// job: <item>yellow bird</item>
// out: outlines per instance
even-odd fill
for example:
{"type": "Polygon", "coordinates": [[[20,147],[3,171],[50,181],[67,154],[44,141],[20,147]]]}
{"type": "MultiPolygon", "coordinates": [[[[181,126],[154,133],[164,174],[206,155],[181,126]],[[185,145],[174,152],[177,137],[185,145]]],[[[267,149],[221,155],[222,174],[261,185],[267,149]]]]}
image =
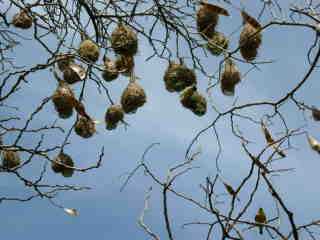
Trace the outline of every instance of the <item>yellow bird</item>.
{"type": "Polygon", "coordinates": [[[286,157],[286,155],[283,151],[279,149],[275,146],[275,142],[270,132],[267,128],[263,122],[261,122],[262,131],[263,131],[267,144],[268,144],[273,147],[276,152],[282,157],[286,157]]]}
{"type": "MultiPolygon", "coordinates": [[[[255,222],[259,224],[266,224],[267,223],[267,219],[264,211],[263,208],[259,208],[259,209],[255,217],[255,222]]],[[[259,233],[262,234],[263,234],[263,226],[261,225],[259,227],[259,233]]]]}

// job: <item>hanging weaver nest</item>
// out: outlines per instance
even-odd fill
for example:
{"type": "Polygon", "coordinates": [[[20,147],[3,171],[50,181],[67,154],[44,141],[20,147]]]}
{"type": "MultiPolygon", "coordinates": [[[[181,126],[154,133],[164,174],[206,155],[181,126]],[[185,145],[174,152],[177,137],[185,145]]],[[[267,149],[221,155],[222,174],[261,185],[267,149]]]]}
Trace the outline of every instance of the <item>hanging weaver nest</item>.
{"type": "Polygon", "coordinates": [[[215,29],[218,23],[219,18],[219,14],[227,16],[229,16],[229,15],[228,11],[218,6],[206,3],[202,1],[201,0],[200,5],[201,5],[197,13],[197,17],[196,19],[198,32],[205,38],[210,38],[214,35],[215,29]]]}
{"type": "Polygon", "coordinates": [[[31,16],[29,15],[28,11],[24,9],[25,10],[22,10],[18,13],[14,15],[12,22],[12,23],[15,27],[23,29],[27,29],[31,27],[33,22],[33,20],[31,16]]]}
{"type": "Polygon", "coordinates": [[[134,58],[133,56],[125,55],[121,55],[117,58],[116,62],[116,66],[119,72],[125,76],[129,77],[131,74],[134,68],[134,58]]]}
{"type": "Polygon", "coordinates": [[[122,105],[113,105],[108,108],[106,113],[105,116],[106,129],[108,130],[112,130],[116,128],[119,122],[123,120],[124,116],[124,112],[121,106],[122,105]]]}
{"type": "Polygon", "coordinates": [[[165,85],[166,89],[170,92],[179,92],[186,88],[187,87],[197,83],[195,72],[188,68],[183,64],[171,63],[170,63],[165,73],[164,78],[165,85]]]}
{"type": "Polygon", "coordinates": [[[320,110],[314,107],[312,109],[312,115],[314,120],[316,121],[320,121],[320,110]]]}
{"type": "Polygon", "coordinates": [[[20,165],[21,162],[20,157],[17,151],[9,150],[3,150],[2,155],[2,167],[6,169],[12,169],[20,165]]]}
{"type": "Polygon", "coordinates": [[[95,125],[94,121],[88,118],[81,116],[80,116],[75,125],[74,131],[75,129],[76,134],[84,138],[90,138],[96,132],[95,125]]]}
{"type": "Polygon", "coordinates": [[[89,62],[95,62],[99,59],[100,51],[99,46],[98,48],[97,44],[92,41],[88,39],[86,40],[85,40],[81,43],[78,51],[80,56],[84,59],[89,62]]]}
{"type": "Polygon", "coordinates": [[[182,91],[180,95],[180,101],[183,106],[191,111],[198,116],[202,116],[206,113],[207,109],[207,104],[206,100],[197,90],[195,86],[189,86],[182,91]]]}
{"type": "Polygon", "coordinates": [[[243,22],[244,20],[244,26],[242,31],[240,35],[239,46],[240,44],[240,52],[243,58],[248,61],[251,61],[255,59],[258,53],[258,48],[260,47],[262,40],[262,35],[260,31],[261,27],[261,25],[253,18],[244,12],[242,12],[243,22]]]}
{"type": "Polygon", "coordinates": [[[234,63],[231,59],[228,59],[225,61],[224,70],[221,77],[221,87],[222,93],[228,96],[233,96],[235,91],[235,87],[241,80],[241,75],[238,69],[234,63]]]}
{"type": "Polygon", "coordinates": [[[121,104],[124,112],[127,113],[135,113],[139,107],[142,107],[146,102],[146,95],[144,89],[138,84],[134,82],[130,82],[122,94],[121,99],[121,104]]]}
{"type": "Polygon", "coordinates": [[[115,52],[115,53],[123,55],[127,55],[132,56],[136,54],[137,53],[138,45],[138,40],[137,35],[131,28],[120,23],[117,27],[112,33],[111,38],[111,46],[115,52]]]}
{"type": "Polygon", "coordinates": [[[70,177],[73,175],[74,171],[73,166],[74,168],[74,163],[72,159],[69,155],[66,154],[61,152],[52,162],[51,169],[56,173],[60,173],[65,177],[70,177]]]}
{"type": "Polygon", "coordinates": [[[71,84],[84,80],[86,76],[86,72],[84,68],[81,66],[77,64],[72,63],[68,65],[69,66],[65,68],[63,72],[63,77],[65,81],[69,84],[71,84]]]}
{"type": "Polygon", "coordinates": [[[209,39],[207,45],[208,50],[214,55],[219,56],[224,50],[228,49],[229,44],[229,40],[228,39],[224,34],[219,32],[215,32],[212,37],[212,38],[209,39]]]}
{"type": "Polygon", "coordinates": [[[118,77],[119,73],[115,62],[110,59],[106,57],[104,57],[104,69],[102,75],[102,76],[104,80],[109,82],[114,80],[118,77]]]}
{"type": "Polygon", "coordinates": [[[63,72],[66,68],[68,68],[71,63],[74,63],[74,56],[69,54],[59,54],[59,56],[58,54],[56,58],[57,60],[57,65],[59,69],[59,70],[63,72]]]}
{"type": "Polygon", "coordinates": [[[52,100],[55,108],[58,113],[60,118],[68,118],[72,116],[73,112],[74,102],[75,98],[73,93],[71,89],[68,84],[64,81],[60,81],[58,87],[54,93],[52,97],[52,100]]]}

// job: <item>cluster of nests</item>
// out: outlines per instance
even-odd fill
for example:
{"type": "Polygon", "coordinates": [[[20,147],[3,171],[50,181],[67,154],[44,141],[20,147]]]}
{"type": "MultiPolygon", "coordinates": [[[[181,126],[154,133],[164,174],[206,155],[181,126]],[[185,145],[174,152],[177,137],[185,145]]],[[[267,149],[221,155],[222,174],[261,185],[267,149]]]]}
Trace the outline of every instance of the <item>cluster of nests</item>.
{"type": "Polygon", "coordinates": [[[170,92],[180,92],[180,101],[183,106],[191,111],[198,116],[202,116],[206,113],[207,109],[207,103],[205,98],[198,92],[196,87],[197,81],[196,76],[193,70],[189,69],[181,60],[179,63],[170,62],[168,67],[163,77],[166,89],[170,92]]]}
{"type": "MultiPolygon", "coordinates": [[[[222,33],[216,30],[220,15],[229,16],[228,11],[218,6],[207,3],[201,1],[197,14],[197,28],[202,37],[207,41],[207,49],[214,55],[219,56],[228,49],[229,43],[229,39],[222,33]]],[[[241,13],[243,20],[243,28],[240,35],[239,44],[240,53],[246,61],[253,61],[257,57],[259,48],[262,42],[261,26],[257,20],[247,14],[246,12],[242,11],[241,13]]],[[[221,84],[221,90],[226,95],[234,95],[235,86],[240,82],[241,78],[240,73],[235,64],[229,59],[225,60],[224,72],[222,73],[221,84]]]]}
{"type": "MultiPolygon", "coordinates": [[[[107,130],[112,130],[116,128],[120,122],[124,120],[124,115],[134,113],[146,103],[146,95],[144,89],[137,83],[133,74],[134,62],[134,56],[137,52],[138,48],[138,39],[136,34],[131,28],[120,23],[111,34],[111,46],[117,57],[118,58],[114,61],[104,55],[103,62],[103,68],[102,77],[105,81],[110,82],[118,78],[120,73],[130,77],[130,81],[122,94],[120,104],[114,104],[108,107],[105,114],[105,122],[107,130]]],[[[96,122],[87,115],[83,105],[77,100],[73,91],[69,85],[85,80],[87,74],[85,68],[75,62],[75,55],[65,53],[57,56],[56,61],[58,69],[62,72],[63,80],[59,80],[59,84],[52,97],[52,101],[57,112],[60,118],[66,119],[72,116],[74,109],[78,112],[77,120],[74,126],[74,130],[76,134],[83,138],[89,138],[95,134],[96,130],[95,126],[96,122]]],[[[90,39],[85,39],[80,44],[78,51],[79,56],[88,63],[92,64],[98,61],[100,56],[100,49],[98,45],[90,39]]],[[[53,172],[60,173],[64,176],[71,176],[73,172],[73,163],[71,157],[63,153],[61,153],[52,163],[53,172]]]]}

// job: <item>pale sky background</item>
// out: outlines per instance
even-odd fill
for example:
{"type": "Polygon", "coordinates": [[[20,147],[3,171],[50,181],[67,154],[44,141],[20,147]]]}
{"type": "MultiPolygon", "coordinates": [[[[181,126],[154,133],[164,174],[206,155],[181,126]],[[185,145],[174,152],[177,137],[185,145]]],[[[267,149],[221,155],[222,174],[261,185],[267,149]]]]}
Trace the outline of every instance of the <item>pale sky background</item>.
{"type": "MultiPolygon", "coordinates": [[[[135,167],[146,147],[152,143],[159,142],[160,146],[155,147],[147,156],[150,167],[164,179],[168,167],[182,161],[188,145],[197,132],[210,124],[216,115],[210,108],[204,117],[198,117],[182,107],[177,94],[166,92],[162,78],[168,63],[155,59],[145,62],[145,57],[150,55],[151,51],[146,42],[141,38],[138,54],[136,58],[136,74],[141,78],[139,82],[145,89],[148,101],[135,115],[126,115],[126,119],[131,125],[126,131],[122,125],[114,131],[106,131],[103,123],[97,126],[98,134],[89,139],[82,139],[73,133],[72,144],[64,150],[73,157],[77,167],[84,167],[95,163],[97,155],[102,146],[105,146],[105,157],[101,168],[85,173],[77,173],[68,180],[52,173],[49,168],[46,180],[51,183],[77,184],[92,186],[92,190],[84,192],[65,192],[58,195],[56,202],[67,207],[79,209],[80,216],[75,218],[67,216],[64,212],[51,206],[47,200],[38,199],[27,203],[5,202],[0,205],[1,238],[11,240],[44,238],[51,240],[71,238],[80,240],[85,239],[150,239],[136,223],[144,204],[145,192],[150,186],[154,187],[148,212],[145,220],[149,227],[164,239],[168,238],[165,231],[161,200],[158,188],[140,171],[123,192],[119,191],[124,179],[119,176],[135,167]]],[[[252,71],[237,87],[236,96],[239,104],[259,99],[263,100],[278,99],[299,82],[307,69],[306,49],[313,41],[314,37],[310,30],[281,27],[276,26],[264,32],[263,41],[258,60],[276,60],[273,64],[260,66],[262,71],[252,71]]],[[[287,151],[288,157],[275,164],[273,168],[296,168],[294,172],[284,174],[272,179],[296,215],[297,223],[304,223],[316,218],[320,196],[316,183],[319,179],[318,170],[320,166],[319,155],[311,151],[304,136],[300,136],[291,142],[295,148],[287,151]]],[[[240,141],[231,134],[229,117],[217,124],[223,146],[223,152],[219,162],[224,179],[236,186],[247,172],[250,165],[249,159],[240,150],[240,141]]],[[[199,200],[203,198],[199,190],[199,184],[204,182],[206,176],[215,174],[215,156],[218,149],[213,131],[209,130],[196,144],[194,150],[201,146],[202,153],[194,165],[201,167],[177,181],[176,188],[199,200]]],[[[169,208],[173,225],[173,231],[177,239],[203,239],[207,230],[202,227],[181,228],[182,223],[196,220],[206,221],[211,219],[198,209],[169,194],[169,208]]],[[[51,95],[56,87],[56,81],[49,72],[45,71],[28,77],[30,84],[10,99],[10,105],[21,106],[24,114],[34,110],[39,100],[51,95]]],[[[89,115],[98,120],[103,120],[105,112],[109,104],[105,95],[97,93],[94,82],[89,82],[85,98],[85,102],[89,115]]],[[[310,113],[306,112],[307,122],[290,102],[282,111],[287,118],[288,127],[295,128],[307,124],[307,130],[320,139],[319,125],[311,120],[310,113]]],[[[309,80],[297,95],[306,103],[320,107],[319,98],[319,70],[316,69],[309,80]]],[[[43,61],[38,44],[28,42],[17,48],[13,55],[19,63],[24,64],[43,61]]],[[[3,173],[0,177],[0,196],[25,196],[26,190],[23,185],[10,175],[3,173]]],[[[267,214],[276,212],[266,188],[262,183],[247,216],[253,218],[258,207],[264,207],[267,214]]],[[[264,139],[259,126],[240,120],[240,128],[254,143],[249,145],[250,150],[255,151],[264,146],[264,139]]],[[[240,15],[231,9],[231,19],[222,18],[218,29],[230,33],[240,25],[240,15]]],[[[43,113],[38,116],[32,126],[53,122],[57,117],[52,104],[48,104],[43,113]]],[[[221,110],[232,106],[234,98],[223,96],[219,87],[213,91],[212,98],[221,110]]],[[[122,91],[128,82],[127,78],[122,77],[108,85],[113,99],[119,100],[122,91]]],[[[212,68],[213,72],[217,70],[219,57],[209,56],[205,61],[208,68],[212,68]]],[[[24,169],[26,176],[32,176],[39,171],[41,165],[34,159],[32,167],[24,169]]],[[[207,85],[207,80],[198,73],[199,90],[204,93],[207,85]]],[[[25,146],[34,146],[39,140],[25,136],[24,141],[25,146]]],[[[55,144],[62,135],[50,135],[45,139],[50,144],[55,144]]],[[[257,15],[257,8],[248,1],[248,12],[257,15]]],[[[70,127],[75,118],[75,114],[72,118],[58,122],[70,127]]],[[[270,128],[273,133],[280,133],[279,122],[274,121],[275,126],[270,128]]],[[[232,36],[232,48],[238,43],[239,32],[232,36]]],[[[255,108],[246,112],[254,115],[263,112],[255,108]]],[[[240,65],[240,70],[244,73],[249,67],[240,65]]],[[[240,198],[247,199],[246,192],[242,192],[240,198]]],[[[230,199],[226,196],[222,196],[227,204],[230,199]]],[[[12,138],[6,137],[4,142],[10,142],[12,138]]],[[[256,231],[252,231],[252,237],[257,236],[256,231]]],[[[12,114],[6,111],[0,115],[12,114]]],[[[220,193],[224,193],[224,189],[220,187],[220,193]]],[[[267,16],[261,22],[266,23],[267,16]]],[[[264,239],[267,235],[259,238],[264,239]]]]}

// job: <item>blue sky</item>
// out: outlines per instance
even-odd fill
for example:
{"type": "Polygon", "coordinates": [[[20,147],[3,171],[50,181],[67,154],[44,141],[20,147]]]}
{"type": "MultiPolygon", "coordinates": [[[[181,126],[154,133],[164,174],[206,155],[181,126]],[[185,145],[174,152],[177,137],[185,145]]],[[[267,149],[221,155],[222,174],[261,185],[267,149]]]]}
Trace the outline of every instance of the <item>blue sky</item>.
{"type": "MultiPolygon", "coordinates": [[[[140,78],[139,82],[145,89],[148,101],[136,114],[125,116],[130,125],[126,131],[122,125],[114,131],[106,131],[103,123],[97,126],[98,133],[92,138],[84,140],[73,134],[72,143],[66,150],[74,159],[77,166],[84,167],[94,163],[101,147],[105,145],[105,157],[101,168],[83,174],[77,173],[70,179],[64,179],[48,170],[47,181],[53,183],[72,183],[91,186],[93,190],[73,193],[68,192],[59,194],[56,201],[64,206],[78,209],[81,214],[77,218],[69,217],[60,210],[51,206],[47,200],[38,199],[27,203],[3,202],[0,206],[2,232],[1,236],[5,239],[37,238],[45,236],[47,240],[70,237],[77,239],[109,239],[113,238],[150,239],[138,226],[137,221],[143,207],[145,192],[150,186],[154,187],[150,204],[151,209],[146,216],[146,222],[162,239],[166,239],[159,189],[140,171],[123,192],[119,191],[124,179],[119,176],[135,167],[146,147],[155,141],[161,144],[156,147],[146,156],[151,168],[164,180],[168,167],[182,161],[187,146],[198,131],[209,125],[216,115],[210,108],[205,116],[201,119],[182,107],[176,94],[166,92],[162,78],[166,67],[167,62],[156,59],[145,62],[145,57],[150,55],[151,51],[146,42],[141,39],[136,64],[136,73],[140,78]]],[[[308,66],[305,55],[307,48],[313,40],[313,36],[309,30],[276,27],[264,32],[262,46],[259,52],[259,60],[276,60],[274,64],[260,66],[262,71],[253,71],[237,87],[238,104],[259,99],[264,100],[276,99],[282,96],[302,78],[308,66]]],[[[287,151],[288,157],[275,164],[275,168],[295,168],[295,172],[287,173],[273,179],[292,210],[296,211],[297,223],[317,218],[316,212],[320,198],[319,192],[314,185],[318,179],[319,156],[310,150],[303,135],[293,140],[294,149],[287,151]]],[[[250,162],[240,149],[240,141],[233,136],[230,130],[228,117],[217,124],[217,128],[220,134],[223,147],[220,165],[224,179],[236,186],[248,170],[250,162]]],[[[177,181],[175,186],[181,191],[189,194],[200,200],[199,184],[204,182],[206,176],[215,174],[215,156],[218,149],[213,133],[210,129],[196,144],[194,150],[201,148],[202,152],[195,164],[200,167],[177,181]]],[[[56,81],[49,72],[45,71],[29,76],[30,83],[10,99],[10,105],[23,106],[21,115],[24,115],[35,109],[39,100],[52,94],[56,86],[56,81]]],[[[180,229],[182,224],[189,221],[211,219],[197,209],[169,194],[169,206],[175,235],[180,239],[198,239],[204,236],[206,230],[202,227],[180,229]]],[[[103,120],[104,114],[109,104],[105,95],[97,93],[95,85],[90,82],[85,95],[85,103],[90,116],[98,120],[103,120]]],[[[307,130],[320,139],[319,125],[310,120],[310,113],[306,113],[307,122],[291,103],[283,108],[289,127],[294,128],[307,124],[307,130]]],[[[41,61],[40,46],[27,40],[22,47],[18,47],[13,54],[17,61],[23,64],[41,61]]],[[[319,70],[315,70],[308,82],[297,95],[307,103],[316,105],[319,98],[319,70]]],[[[0,177],[0,195],[13,196],[23,196],[26,192],[25,188],[12,176],[3,173],[0,177]]],[[[259,127],[241,119],[240,127],[254,143],[248,146],[254,151],[264,146],[264,140],[259,127]]],[[[268,212],[274,213],[274,206],[264,185],[261,185],[253,205],[248,214],[248,218],[254,215],[257,208],[263,206],[268,212]]],[[[212,98],[219,109],[227,109],[232,105],[234,98],[223,96],[218,86],[212,93],[212,98]]],[[[50,103],[34,122],[34,127],[53,121],[58,117],[50,103]]],[[[122,89],[126,86],[128,79],[123,77],[107,85],[114,99],[119,101],[122,89]]],[[[222,18],[218,28],[229,33],[237,27],[241,18],[233,11],[231,20],[222,18]]],[[[204,59],[206,67],[216,71],[220,59],[210,56],[204,59]]],[[[35,159],[31,167],[25,169],[25,175],[32,176],[39,171],[40,162],[35,159]]],[[[207,80],[198,73],[199,90],[204,93],[207,85],[207,80]]],[[[49,135],[46,140],[50,145],[61,139],[62,135],[49,135]]],[[[23,143],[27,146],[35,145],[38,139],[25,136],[23,143]]],[[[265,109],[259,108],[246,112],[259,117],[265,109]]],[[[58,120],[63,126],[70,126],[74,120],[75,114],[71,120],[58,120]]],[[[282,132],[277,120],[271,130],[275,133],[282,132]]],[[[256,16],[257,9],[248,2],[249,10],[256,16]]],[[[238,42],[239,31],[232,39],[232,46],[238,42]]],[[[245,72],[248,66],[240,66],[241,71],[245,72]]],[[[246,199],[247,195],[245,191],[239,197],[246,199]]],[[[5,141],[10,142],[11,137],[5,137],[5,141]]],[[[220,194],[225,190],[220,186],[220,194]]],[[[224,195],[223,199],[228,202],[228,198],[224,195]]],[[[251,236],[257,236],[254,231],[251,236]]]]}

